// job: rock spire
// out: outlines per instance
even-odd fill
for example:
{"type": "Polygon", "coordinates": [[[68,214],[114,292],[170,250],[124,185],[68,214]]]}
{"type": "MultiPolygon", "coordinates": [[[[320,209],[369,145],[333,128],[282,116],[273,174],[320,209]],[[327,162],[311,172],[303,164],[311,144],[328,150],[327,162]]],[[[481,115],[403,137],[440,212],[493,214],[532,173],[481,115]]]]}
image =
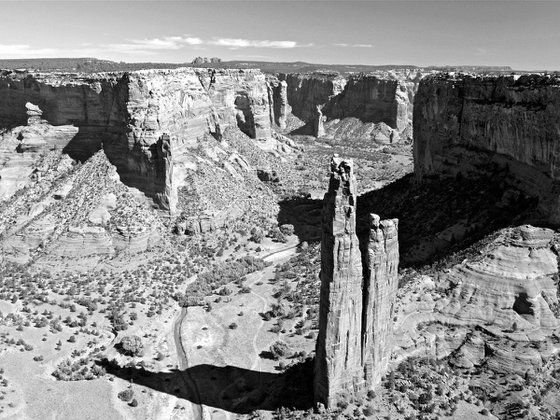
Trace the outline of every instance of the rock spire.
{"type": "Polygon", "coordinates": [[[372,388],[376,385],[387,368],[391,352],[392,324],[392,314],[398,281],[398,219],[380,221],[377,215],[370,215],[370,233],[367,239],[367,253],[363,261],[356,230],[356,182],[352,160],[343,159],[335,155],[331,160],[329,189],[324,198],[321,255],[321,282],[319,332],[316,347],[314,387],[315,401],[332,407],[347,393],[355,394],[372,388]]]}

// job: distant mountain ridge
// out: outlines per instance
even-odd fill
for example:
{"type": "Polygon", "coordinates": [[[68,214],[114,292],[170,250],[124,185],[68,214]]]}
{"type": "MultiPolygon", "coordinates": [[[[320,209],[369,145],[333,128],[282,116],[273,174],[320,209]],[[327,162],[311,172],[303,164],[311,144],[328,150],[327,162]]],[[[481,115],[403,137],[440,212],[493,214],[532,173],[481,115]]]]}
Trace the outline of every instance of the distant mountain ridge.
{"type": "Polygon", "coordinates": [[[406,64],[366,65],[324,64],[317,64],[302,62],[284,62],[250,61],[245,60],[197,63],[196,60],[192,62],[178,63],[145,62],[141,63],[127,63],[123,61],[118,62],[87,57],[81,58],[45,58],[23,59],[0,59],[0,68],[13,70],[22,69],[41,71],[62,71],[91,73],[100,72],[134,71],[144,69],[190,67],[221,68],[258,68],[267,73],[301,73],[319,71],[328,71],[344,73],[365,72],[403,68],[413,69],[415,68],[427,70],[487,72],[509,72],[513,69],[508,66],[484,66],[472,65],[450,66],[435,66],[421,67],[416,65],[406,64]]]}

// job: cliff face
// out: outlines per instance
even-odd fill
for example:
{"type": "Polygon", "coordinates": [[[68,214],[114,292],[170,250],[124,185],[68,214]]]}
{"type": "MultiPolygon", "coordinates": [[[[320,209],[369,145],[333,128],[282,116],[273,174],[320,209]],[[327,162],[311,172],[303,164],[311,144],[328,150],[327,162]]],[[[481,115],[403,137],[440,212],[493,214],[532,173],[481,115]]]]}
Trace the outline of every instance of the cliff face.
{"type": "Polygon", "coordinates": [[[412,114],[412,104],[419,77],[415,77],[411,74],[369,74],[352,75],[346,78],[337,74],[316,72],[308,74],[280,74],[279,79],[287,82],[287,99],[293,114],[312,128],[312,134],[316,136],[344,136],[343,131],[350,131],[346,123],[345,130],[339,130],[340,120],[351,119],[353,128],[347,137],[371,136],[375,125],[382,123],[390,130],[407,135],[410,130],[412,114]],[[321,132],[324,121],[326,132],[321,132]]]}
{"type": "Polygon", "coordinates": [[[357,75],[349,78],[343,91],[325,107],[329,110],[325,113],[332,119],[341,119],[347,117],[355,117],[364,122],[378,123],[382,122],[399,131],[405,130],[408,120],[408,110],[409,104],[406,85],[396,80],[385,80],[372,75],[357,75]]]}
{"type": "Polygon", "coordinates": [[[560,110],[560,81],[558,77],[534,75],[514,76],[502,76],[436,75],[421,80],[415,100],[414,115],[414,154],[415,174],[419,179],[432,175],[454,175],[458,173],[469,176],[491,172],[499,168],[508,172],[511,183],[531,195],[539,197],[539,205],[548,221],[556,224],[560,223],[559,182],[560,110]]]}
{"type": "Polygon", "coordinates": [[[87,77],[64,74],[34,75],[4,72],[0,76],[0,127],[9,128],[25,124],[27,118],[25,104],[30,101],[43,111],[42,118],[52,125],[74,125],[79,130],[63,150],[74,158],[85,160],[102,147],[110,161],[116,166],[123,182],[139,189],[156,200],[163,208],[173,210],[175,205],[175,191],[181,184],[180,171],[173,171],[173,166],[181,163],[183,152],[190,147],[196,147],[198,141],[208,134],[220,138],[223,131],[230,125],[236,125],[252,139],[270,139],[270,107],[264,75],[256,70],[222,70],[181,68],[173,70],[150,70],[119,74],[99,74],[87,77]]]}
{"type": "Polygon", "coordinates": [[[331,175],[329,190],[324,199],[321,256],[321,285],[319,331],[316,347],[314,388],[315,400],[332,407],[347,393],[355,394],[373,388],[387,369],[392,347],[392,316],[398,282],[398,219],[380,221],[377,215],[371,215],[370,235],[366,245],[365,270],[362,264],[362,256],[356,233],[356,184],[352,161],[346,161],[334,156],[331,162],[331,175]]]}

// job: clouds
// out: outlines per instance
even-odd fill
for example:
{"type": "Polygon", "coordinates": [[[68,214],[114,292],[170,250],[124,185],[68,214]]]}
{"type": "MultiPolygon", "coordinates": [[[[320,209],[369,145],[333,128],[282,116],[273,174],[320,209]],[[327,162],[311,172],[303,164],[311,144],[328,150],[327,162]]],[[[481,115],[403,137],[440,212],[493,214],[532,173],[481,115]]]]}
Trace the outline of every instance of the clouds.
{"type": "MultiPolygon", "coordinates": [[[[219,37],[203,38],[187,34],[148,38],[133,38],[125,39],[119,42],[101,43],[84,43],[76,47],[64,48],[36,47],[26,44],[0,44],[0,56],[7,58],[58,57],[83,57],[87,56],[104,57],[110,57],[114,59],[125,58],[133,56],[141,56],[154,57],[165,53],[208,49],[249,50],[268,50],[281,49],[286,50],[311,47],[328,48],[328,45],[316,45],[312,43],[303,43],[292,40],[280,40],[219,37]]],[[[372,48],[373,44],[351,43],[336,43],[331,46],[346,48],[372,48]]]]}
{"type": "Polygon", "coordinates": [[[285,49],[308,46],[312,46],[312,44],[308,44],[304,45],[299,44],[295,41],[281,41],[259,40],[252,40],[236,38],[218,38],[210,41],[209,42],[210,45],[229,47],[230,49],[247,48],[280,48],[285,49]]]}
{"type": "Polygon", "coordinates": [[[130,39],[123,43],[113,43],[102,47],[114,52],[131,52],[148,54],[152,54],[159,50],[178,50],[188,46],[198,46],[204,43],[202,39],[185,35],[183,36],[169,36],[160,38],[144,39],[130,39]]]}
{"type": "Polygon", "coordinates": [[[179,50],[187,47],[191,47],[195,49],[202,49],[209,46],[216,47],[224,47],[233,50],[244,48],[258,48],[287,49],[312,46],[309,44],[302,45],[295,41],[287,40],[255,40],[239,38],[225,38],[215,37],[211,39],[202,39],[198,37],[187,35],[181,36],[168,36],[159,38],[143,39],[129,39],[122,43],[112,43],[101,47],[112,52],[132,52],[145,55],[152,55],[161,50],[179,50]]]}
{"type": "Polygon", "coordinates": [[[334,46],[341,47],[361,48],[373,48],[373,45],[371,44],[362,44],[358,43],[354,44],[342,43],[335,43],[334,46]]]}
{"type": "Polygon", "coordinates": [[[54,57],[58,53],[58,49],[48,48],[33,48],[32,46],[25,44],[0,44],[0,57],[20,58],[43,57],[54,57]]]}

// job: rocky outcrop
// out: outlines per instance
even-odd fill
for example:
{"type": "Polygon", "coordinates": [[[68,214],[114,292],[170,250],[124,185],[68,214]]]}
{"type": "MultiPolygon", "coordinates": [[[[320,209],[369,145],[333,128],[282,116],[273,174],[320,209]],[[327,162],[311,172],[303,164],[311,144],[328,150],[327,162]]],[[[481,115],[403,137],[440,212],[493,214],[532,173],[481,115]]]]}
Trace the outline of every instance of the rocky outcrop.
{"type": "Polygon", "coordinates": [[[181,165],[183,155],[188,148],[196,147],[199,141],[209,134],[219,139],[227,126],[237,126],[251,138],[266,140],[271,138],[270,121],[270,107],[265,77],[259,70],[223,70],[182,68],[171,70],[148,70],[129,73],[99,73],[87,77],[68,74],[32,74],[4,72],[0,75],[0,127],[7,129],[26,124],[26,103],[30,102],[38,107],[30,110],[36,114],[28,118],[43,119],[53,126],[74,125],[79,131],[64,147],[64,151],[78,160],[85,160],[102,147],[110,161],[116,166],[123,182],[142,191],[155,199],[162,208],[174,211],[175,191],[182,185],[181,170],[173,170],[173,166],[181,165]]]}
{"type": "Polygon", "coordinates": [[[392,346],[392,315],[398,281],[398,223],[397,219],[380,221],[378,215],[371,215],[370,235],[367,241],[367,253],[364,260],[366,267],[362,267],[362,256],[356,232],[356,181],[353,170],[353,163],[335,156],[331,162],[331,175],[329,190],[324,199],[321,256],[321,284],[319,330],[316,347],[314,389],[315,400],[328,406],[333,406],[348,393],[356,394],[376,386],[387,368],[392,346]]]}
{"type": "Polygon", "coordinates": [[[523,375],[529,370],[539,370],[554,349],[554,335],[558,333],[560,326],[560,316],[558,294],[558,260],[555,234],[552,230],[525,225],[502,230],[494,237],[475,247],[476,252],[470,252],[462,262],[439,272],[434,277],[422,276],[400,289],[395,312],[395,321],[393,361],[397,362],[412,355],[441,358],[449,356],[452,364],[465,368],[477,366],[486,366],[495,371],[523,375]]]}
{"type": "Polygon", "coordinates": [[[53,126],[41,118],[42,112],[39,107],[30,103],[26,104],[27,112],[27,125],[22,126],[0,133],[0,201],[8,199],[18,190],[41,175],[36,164],[44,154],[55,151],[61,152],[78,134],[78,128],[71,125],[53,126]]]}
{"type": "Polygon", "coordinates": [[[538,197],[539,207],[547,221],[554,224],[560,224],[560,204],[559,200],[560,184],[559,172],[560,116],[560,79],[556,76],[529,75],[517,76],[479,76],[464,74],[438,74],[421,80],[415,100],[414,115],[414,154],[415,174],[420,179],[429,176],[454,176],[459,173],[466,176],[477,176],[481,174],[506,173],[510,183],[527,194],[538,197]]]}
{"type": "Polygon", "coordinates": [[[268,79],[269,101],[271,105],[271,122],[277,125],[281,129],[286,129],[286,118],[291,109],[288,102],[287,91],[287,82],[284,80],[279,80],[274,77],[270,78],[268,79]]]}
{"type": "Polygon", "coordinates": [[[393,219],[381,221],[378,215],[370,214],[370,232],[365,259],[366,271],[364,278],[364,291],[362,345],[364,373],[365,381],[370,388],[378,384],[383,374],[387,369],[393,346],[392,336],[393,314],[398,284],[398,269],[399,257],[398,234],[398,219],[393,219]]]}

